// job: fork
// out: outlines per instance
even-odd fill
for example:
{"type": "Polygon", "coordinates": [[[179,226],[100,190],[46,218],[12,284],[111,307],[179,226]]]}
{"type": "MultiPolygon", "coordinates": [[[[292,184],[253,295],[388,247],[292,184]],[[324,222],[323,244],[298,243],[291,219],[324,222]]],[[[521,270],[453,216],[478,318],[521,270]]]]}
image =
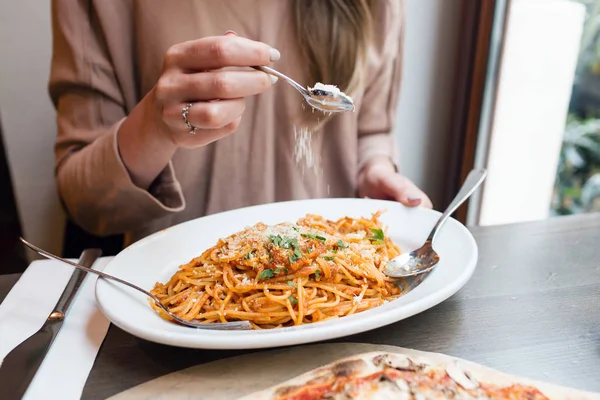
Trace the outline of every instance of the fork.
{"type": "Polygon", "coordinates": [[[56,260],[70,265],[86,272],[96,274],[106,279],[112,280],[127,286],[141,292],[150,298],[158,306],[172,318],[177,322],[185,326],[198,329],[215,330],[251,330],[252,326],[249,321],[238,321],[222,323],[205,323],[193,321],[188,321],[181,318],[173,313],[154,295],[140,287],[129,282],[100,271],[94,269],[88,268],[71,261],[55,255],[44,250],[30,243],[21,237],[20,239],[22,243],[39,254],[47,258],[56,260]]]}

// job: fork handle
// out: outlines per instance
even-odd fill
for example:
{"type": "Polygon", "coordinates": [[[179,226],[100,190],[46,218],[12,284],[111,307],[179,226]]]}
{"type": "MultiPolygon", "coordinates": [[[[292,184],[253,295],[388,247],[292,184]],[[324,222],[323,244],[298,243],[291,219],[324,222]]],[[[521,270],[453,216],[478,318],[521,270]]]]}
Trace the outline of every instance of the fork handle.
{"type": "MultiPolygon", "coordinates": [[[[186,321],[170,312],[168,308],[155,296],[146,290],[129,282],[95,269],[90,268],[55,255],[40,248],[30,243],[21,237],[20,239],[22,243],[39,254],[47,258],[63,262],[72,266],[79,270],[75,272],[87,272],[95,274],[107,279],[112,280],[139,291],[149,297],[168,314],[179,323],[198,329],[231,330],[245,330],[252,329],[252,325],[247,321],[235,321],[223,323],[203,324],[197,324],[186,321]]],[[[57,311],[61,308],[57,305],[57,311]]]]}
{"type": "Polygon", "coordinates": [[[130,287],[141,292],[150,297],[152,297],[152,294],[145,290],[135,285],[121,279],[98,270],[92,269],[71,261],[67,259],[57,256],[38,247],[29,242],[22,238],[20,238],[21,242],[28,247],[44,257],[65,263],[70,265],[80,270],[90,273],[95,274],[107,279],[112,280],[130,287]]]}

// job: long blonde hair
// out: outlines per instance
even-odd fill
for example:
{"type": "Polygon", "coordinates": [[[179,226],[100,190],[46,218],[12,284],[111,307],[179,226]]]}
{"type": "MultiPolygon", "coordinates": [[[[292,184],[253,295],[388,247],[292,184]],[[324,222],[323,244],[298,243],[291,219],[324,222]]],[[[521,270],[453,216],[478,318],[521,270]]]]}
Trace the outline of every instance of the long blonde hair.
{"type": "Polygon", "coordinates": [[[293,8],[296,36],[303,55],[308,62],[310,77],[315,83],[319,82],[336,85],[343,91],[350,95],[358,88],[362,81],[366,66],[366,59],[373,36],[373,16],[375,12],[374,6],[381,0],[293,0],[293,8]]]}

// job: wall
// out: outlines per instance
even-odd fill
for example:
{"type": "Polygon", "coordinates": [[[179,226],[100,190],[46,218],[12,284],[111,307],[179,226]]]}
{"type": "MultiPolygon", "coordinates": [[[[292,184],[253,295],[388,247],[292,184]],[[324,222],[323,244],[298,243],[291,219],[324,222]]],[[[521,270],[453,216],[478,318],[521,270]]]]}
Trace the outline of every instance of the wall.
{"type": "Polygon", "coordinates": [[[461,12],[465,0],[406,0],[406,31],[404,55],[404,70],[402,88],[398,113],[397,130],[401,156],[400,167],[402,172],[410,178],[430,196],[436,208],[443,200],[450,135],[452,126],[452,103],[454,99],[454,88],[461,19],[461,12]]]}
{"type": "Polygon", "coordinates": [[[566,0],[513,0],[509,16],[503,56],[501,64],[494,119],[491,129],[487,162],[488,174],[482,193],[479,225],[491,225],[540,220],[548,218],[574,77],[585,16],[585,6],[566,0]]]}
{"type": "MultiPolygon", "coordinates": [[[[0,53],[3,57],[0,61],[0,109],[4,144],[10,169],[14,192],[24,237],[41,247],[59,254],[62,248],[64,218],[55,189],[53,169],[53,146],[55,134],[54,112],[46,90],[49,71],[49,62],[51,55],[50,2],[37,0],[0,1],[0,53]]],[[[27,251],[28,256],[33,259],[33,252],[27,251]]]]}

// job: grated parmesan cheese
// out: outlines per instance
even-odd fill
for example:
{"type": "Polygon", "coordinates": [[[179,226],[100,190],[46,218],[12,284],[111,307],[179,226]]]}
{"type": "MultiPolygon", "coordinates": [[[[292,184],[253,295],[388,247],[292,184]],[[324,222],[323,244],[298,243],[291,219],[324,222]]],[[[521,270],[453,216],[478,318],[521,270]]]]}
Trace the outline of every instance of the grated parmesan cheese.
{"type": "Polygon", "coordinates": [[[317,93],[317,98],[319,94],[326,96],[329,94],[334,98],[342,98],[349,102],[349,103],[353,104],[352,98],[340,90],[337,86],[329,84],[325,84],[318,82],[311,88],[307,88],[309,92],[313,93],[315,91],[328,92],[328,94],[322,93],[317,93]]]}
{"type": "Polygon", "coordinates": [[[363,299],[363,294],[361,291],[361,294],[357,295],[355,295],[353,299],[353,303],[356,304],[360,303],[363,299]]]}
{"type": "Polygon", "coordinates": [[[358,233],[350,233],[345,236],[348,238],[357,239],[361,239],[365,237],[365,233],[364,232],[360,232],[358,233]]]}
{"type": "Polygon", "coordinates": [[[321,158],[316,158],[312,147],[313,141],[313,132],[306,127],[298,128],[294,126],[294,138],[295,142],[294,151],[294,156],[296,164],[301,166],[302,179],[304,179],[305,172],[305,168],[311,170],[319,180],[322,174],[321,158]]]}
{"type": "Polygon", "coordinates": [[[244,278],[242,279],[241,284],[242,286],[251,285],[252,283],[252,282],[248,277],[244,275],[244,278]]]}
{"type": "Polygon", "coordinates": [[[284,236],[290,238],[295,238],[299,239],[301,234],[300,227],[296,227],[294,224],[287,222],[267,227],[262,233],[263,238],[269,238],[270,236],[279,235],[284,236]]]}
{"type": "Polygon", "coordinates": [[[330,92],[333,94],[338,95],[342,94],[342,93],[337,86],[328,84],[325,84],[318,82],[311,88],[308,89],[311,90],[321,90],[330,92]]]}

